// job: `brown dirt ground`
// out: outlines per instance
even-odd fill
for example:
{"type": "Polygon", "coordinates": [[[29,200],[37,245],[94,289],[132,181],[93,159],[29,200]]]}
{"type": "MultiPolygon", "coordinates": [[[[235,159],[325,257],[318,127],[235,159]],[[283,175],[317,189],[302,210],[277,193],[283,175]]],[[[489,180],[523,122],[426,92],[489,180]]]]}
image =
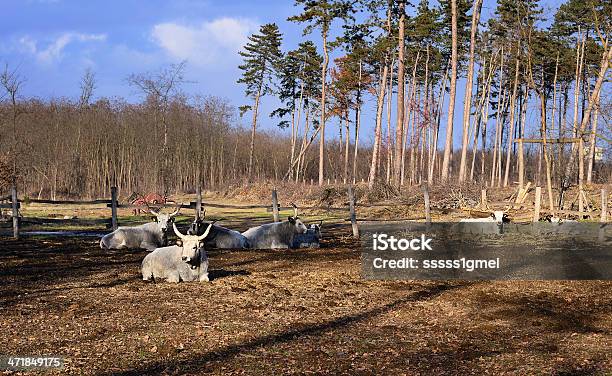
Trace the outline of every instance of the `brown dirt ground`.
{"type": "Polygon", "coordinates": [[[13,355],[55,355],[67,358],[66,374],[136,375],[173,374],[349,374],[353,375],[506,374],[592,375],[612,373],[612,282],[594,281],[572,282],[451,282],[369,281],[361,279],[359,255],[346,227],[339,227],[325,237],[322,249],[305,251],[210,251],[212,283],[145,283],[140,279],[139,265],[146,252],[100,251],[96,240],[68,238],[12,240],[0,237],[0,352],[13,355]]]}

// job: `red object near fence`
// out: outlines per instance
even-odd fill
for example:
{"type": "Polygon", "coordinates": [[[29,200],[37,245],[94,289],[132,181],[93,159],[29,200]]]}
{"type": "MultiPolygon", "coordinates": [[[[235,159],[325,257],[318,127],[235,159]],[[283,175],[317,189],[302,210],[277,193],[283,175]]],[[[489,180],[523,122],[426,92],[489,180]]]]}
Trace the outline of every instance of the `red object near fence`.
{"type": "MultiPolygon", "coordinates": [[[[167,197],[156,193],[148,193],[144,196],[140,195],[130,203],[133,205],[142,206],[144,207],[149,205],[167,204],[167,197]]],[[[133,210],[135,215],[141,212],[147,212],[147,208],[137,208],[133,210]]]]}

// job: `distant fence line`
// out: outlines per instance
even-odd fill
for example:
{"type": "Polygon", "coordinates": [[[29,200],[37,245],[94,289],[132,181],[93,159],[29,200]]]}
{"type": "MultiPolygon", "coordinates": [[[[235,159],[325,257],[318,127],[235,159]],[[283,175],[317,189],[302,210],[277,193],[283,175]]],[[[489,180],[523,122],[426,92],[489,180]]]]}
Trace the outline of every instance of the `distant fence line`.
{"type": "MultiPolygon", "coordinates": [[[[471,215],[481,216],[486,214],[491,210],[489,205],[505,207],[505,211],[533,209],[532,221],[537,222],[540,218],[540,213],[548,213],[554,215],[574,215],[580,218],[589,217],[594,220],[599,213],[600,222],[608,222],[608,193],[606,189],[601,189],[601,209],[597,211],[579,211],[560,209],[545,209],[541,207],[541,187],[535,187],[535,204],[525,203],[529,190],[530,183],[524,188],[519,188],[516,197],[509,202],[488,203],[487,199],[486,188],[481,191],[481,201],[477,208],[445,209],[451,211],[466,211],[471,215]]],[[[19,209],[22,203],[36,203],[56,205],[93,205],[106,204],[106,207],[111,209],[111,226],[114,231],[118,226],[117,208],[143,208],[143,205],[125,204],[119,204],[117,196],[117,187],[111,187],[111,199],[83,200],[55,200],[33,199],[18,199],[16,187],[12,187],[11,195],[0,197],[0,208],[12,208],[13,236],[19,238],[19,209]]],[[[197,187],[197,200],[179,204],[156,204],[151,206],[156,208],[167,207],[176,207],[195,210],[197,216],[201,215],[202,207],[237,209],[265,209],[273,214],[274,222],[279,222],[279,210],[291,210],[295,207],[279,205],[276,189],[272,189],[272,201],[270,205],[247,205],[221,204],[202,201],[202,192],[200,187],[197,187]]],[[[357,204],[353,191],[352,185],[348,185],[348,195],[346,204],[342,207],[324,206],[317,206],[299,207],[299,210],[314,210],[344,212],[348,212],[349,216],[346,220],[351,222],[354,237],[359,238],[358,221],[355,208],[367,208],[396,206],[402,203],[357,204]]],[[[431,223],[431,208],[428,185],[426,183],[421,186],[423,195],[424,215],[416,218],[402,218],[406,220],[424,219],[431,223]]],[[[400,220],[399,217],[392,220],[400,220]]]]}
{"type": "MultiPolygon", "coordinates": [[[[12,208],[13,226],[13,232],[14,238],[19,239],[19,209],[22,203],[37,203],[55,205],[89,205],[106,204],[106,207],[111,209],[111,227],[114,231],[118,226],[118,218],[117,209],[122,208],[143,208],[143,205],[125,204],[119,204],[117,197],[117,187],[111,187],[111,199],[83,200],[56,200],[34,199],[17,199],[16,187],[12,187],[12,196],[1,197],[0,201],[12,201],[7,204],[0,203],[0,208],[12,208]]],[[[235,209],[264,209],[273,212],[273,218],[275,222],[279,222],[279,211],[284,210],[291,210],[295,207],[286,207],[280,206],[278,202],[276,189],[272,189],[272,203],[269,205],[245,205],[223,204],[204,202],[201,200],[202,196],[200,187],[197,188],[197,199],[187,204],[183,203],[179,204],[156,204],[150,206],[155,208],[170,207],[196,210],[196,216],[200,214],[202,207],[209,207],[235,209]]],[[[356,216],[354,210],[355,204],[354,197],[349,192],[349,201],[353,204],[346,208],[325,206],[300,207],[300,209],[307,210],[319,210],[349,212],[353,226],[356,226],[356,216]]]]}

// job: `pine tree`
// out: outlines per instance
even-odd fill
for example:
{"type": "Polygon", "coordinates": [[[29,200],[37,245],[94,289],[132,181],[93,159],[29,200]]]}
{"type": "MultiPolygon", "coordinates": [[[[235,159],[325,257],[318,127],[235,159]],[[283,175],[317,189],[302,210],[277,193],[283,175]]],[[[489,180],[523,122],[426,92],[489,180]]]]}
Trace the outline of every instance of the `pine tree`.
{"type": "MultiPolygon", "coordinates": [[[[368,178],[368,185],[371,190],[376,180],[378,166],[381,154],[382,138],[382,120],[385,95],[390,97],[392,93],[386,93],[388,77],[392,68],[393,61],[391,56],[395,43],[393,36],[392,4],[392,0],[367,1],[367,7],[371,14],[369,21],[370,27],[370,31],[377,35],[371,42],[369,48],[369,57],[371,68],[371,73],[373,80],[377,82],[376,94],[377,98],[375,127],[374,136],[374,142],[368,178]],[[384,18],[378,15],[384,12],[384,18]]],[[[387,166],[388,172],[390,175],[391,163],[391,146],[389,141],[387,147],[387,166]]],[[[390,122],[388,122],[387,138],[390,142],[390,122]]],[[[390,84],[392,88],[392,81],[390,84]]]]}
{"type": "Polygon", "coordinates": [[[399,42],[398,47],[398,61],[397,106],[396,137],[395,157],[393,172],[393,180],[396,187],[399,188],[401,183],[401,173],[403,158],[401,157],[404,147],[404,117],[405,113],[404,94],[405,84],[404,80],[405,74],[405,38],[406,14],[405,10],[406,4],[406,0],[398,0],[398,29],[399,27],[398,38],[399,42]]]}
{"type": "Polygon", "coordinates": [[[470,39],[470,44],[469,61],[466,82],[466,86],[464,98],[463,121],[463,128],[462,147],[459,174],[459,182],[461,183],[465,181],[467,168],[466,163],[468,144],[468,139],[469,131],[472,95],[473,77],[474,64],[477,32],[483,0],[474,0],[472,11],[472,15],[470,39]]]}
{"type": "MultiPolygon", "coordinates": [[[[507,64],[508,71],[502,74],[509,79],[514,78],[512,85],[512,92],[509,109],[510,121],[510,130],[507,138],[505,168],[503,180],[503,186],[507,186],[509,182],[509,176],[512,157],[515,118],[519,118],[517,130],[519,138],[525,133],[525,125],[522,121],[523,117],[517,115],[517,103],[525,94],[527,83],[524,73],[527,59],[527,53],[530,42],[530,31],[538,20],[542,12],[537,1],[523,0],[499,0],[495,13],[495,17],[489,20],[489,27],[492,37],[499,48],[503,47],[506,61],[511,62],[507,64]]],[[[522,189],[525,175],[523,142],[518,142],[518,177],[519,185],[522,189]]]]}
{"type": "Polygon", "coordinates": [[[249,40],[240,53],[244,60],[243,64],[238,67],[244,72],[238,82],[246,85],[245,94],[254,100],[254,106],[241,106],[241,114],[250,109],[253,114],[248,169],[247,175],[249,180],[252,180],[254,146],[260,98],[272,92],[272,81],[282,56],[280,49],[282,37],[277,25],[273,23],[260,26],[259,34],[254,34],[248,37],[249,40]]]}
{"type": "MultiPolygon", "coordinates": [[[[318,54],[315,44],[311,41],[306,41],[299,44],[297,49],[288,52],[285,58],[292,62],[284,61],[291,66],[279,69],[282,95],[285,99],[286,107],[274,111],[275,115],[287,114],[291,112],[290,106],[295,107],[295,125],[292,132],[293,138],[290,167],[285,178],[292,176],[295,171],[295,179],[298,181],[304,154],[310,144],[307,140],[311,122],[311,115],[319,110],[319,100],[321,96],[321,68],[323,60],[322,56],[318,54]],[[302,118],[304,122],[302,141],[299,152],[292,150],[298,147],[297,142],[302,118]],[[294,73],[296,64],[299,68],[297,73],[289,78],[284,76],[294,73]],[[297,105],[290,99],[290,93],[294,93],[297,105]],[[296,87],[300,87],[298,91],[294,91],[296,87]]],[[[312,120],[313,131],[318,132],[319,121],[312,120]]]]}
{"type": "Polygon", "coordinates": [[[450,0],[451,4],[451,69],[450,96],[447,117],[446,140],[442,168],[441,180],[443,184],[449,179],[450,160],[452,151],[453,135],[453,123],[456,87],[458,64],[458,17],[457,0],[450,0]]]}
{"type": "Polygon", "coordinates": [[[320,116],[319,175],[319,186],[323,185],[324,177],[325,130],[326,114],[326,80],[329,61],[329,52],[330,46],[328,40],[330,28],[335,19],[348,19],[351,15],[351,2],[342,0],[297,0],[296,5],[303,5],[303,13],[288,18],[289,21],[309,23],[304,30],[304,35],[311,33],[316,28],[320,29],[322,39],[323,53],[324,58],[321,73],[321,79],[322,85],[320,105],[320,116]]]}
{"type": "MultiPolygon", "coordinates": [[[[441,13],[439,8],[431,7],[428,0],[421,0],[418,6],[416,16],[409,21],[407,32],[409,43],[408,49],[409,61],[415,71],[419,92],[423,93],[423,104],[416,104],[416,111],[414,115],[421,118],[420,132],[426,131],[430,132],[428,145],[427,164],[428,170],[426,176],[427,181],[433,180],[433,170],[437,157],[437,143],[439,127],[438,116],[433,93],[433,89],[437,82],[441,81],[446,72],[446,61],[443,55],[443,51],[445,38],[443,34],[445,25],[441,20],[441,13]],[[417,56],[421,57],[421,62],[416,61],[417,56]]],[[[438,101],[442,102],[444,88],[440,88],[440,97],[438,101]]],[[[419,178],[424,179],[423,173],[422,168],[419,171],[419,178]]],[[[423,139],[421,149],[423,153],[426,140],[423,139]]],[[[421,166],[424,167],[424,158],[421,156],[421,166]]],[[[414,150],[411,150],[411,160],[413,160],[414,150]]],[[[415,175],[415,171],[411,171],[411,175],[415,175]]],[[[446,81],[440,85],[446,85],[446,81]]]]}

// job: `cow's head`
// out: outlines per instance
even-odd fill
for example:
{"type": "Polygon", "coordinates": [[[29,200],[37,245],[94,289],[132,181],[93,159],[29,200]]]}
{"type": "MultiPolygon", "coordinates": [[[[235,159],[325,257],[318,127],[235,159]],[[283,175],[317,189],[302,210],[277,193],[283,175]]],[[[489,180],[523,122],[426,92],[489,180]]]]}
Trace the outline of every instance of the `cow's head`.
{"type": "Polygon", "coordinates": [[[179,205],[174,212],[168,214],[166,213],[162,213],[151,208],[148,210],[155,216],[155,220],[158,224],[159,228],[164,232],[166,232],[170,224],[174,223],[174,217],[179,214],[181,206],[179,205]]]}
{"type": "Polygon", "coordinates": [[[295,233],[300,234],[304,233],[308,230],[304,224],[299,217],[291,217],[291,216],[287,218],[289,222],[294,228],[295,233]]]}
{"type": "Polygon", "coordinates": [[[510,221],[507,214],[502,211],[495,211],[491,214],[491,218],[493,218],[497,224],[499,224],[506,223],[510,221]]]}
{"type": "Polygon", "coordinates": [[[311,224],[308,229],[308,231],[312,232],[319,240],[321,237],[321,233],[322,219],[319,224],[311,224]]]}
{"type": "Polygon", "coordinates": [[[182,235],[173,222],[173,228],[176,235],[181,239],[182,243],[182,251],[181,258],[184,262],[192,264],[192,269],[198,266],[191,263],[199,259],[200,253],[204,251],[204,246],[203,241],[212,227],[212,223],[208,226],[206,230],[203,234],[199,236],[195,235],[182,235]]]}
{"type": "Polygon", "coordinates": [[[187,231],[188,236],[189,235],[198,235],[199,232],[203,231],[204,225],[205,224],[203,218],[199,217],[196,217],[192,223],[187,231]]]}

